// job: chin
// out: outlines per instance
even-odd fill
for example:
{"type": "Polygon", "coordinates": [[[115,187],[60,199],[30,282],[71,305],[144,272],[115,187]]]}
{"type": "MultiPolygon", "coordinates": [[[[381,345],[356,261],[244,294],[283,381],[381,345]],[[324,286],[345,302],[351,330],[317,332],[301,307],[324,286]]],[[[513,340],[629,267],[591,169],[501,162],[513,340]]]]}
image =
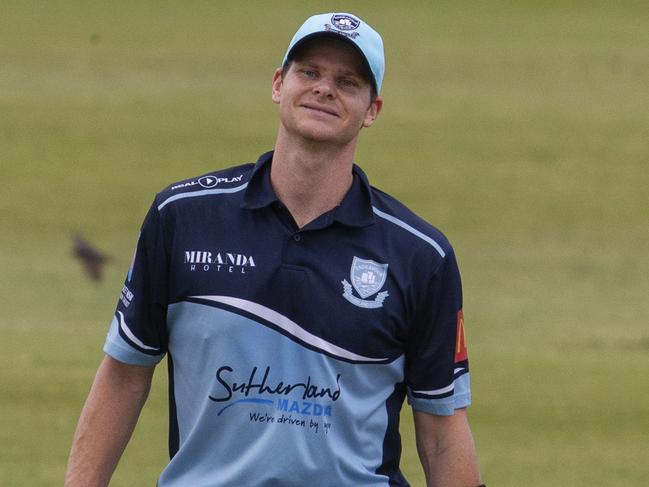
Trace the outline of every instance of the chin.
{"type": "Polygon", "coordinates": [[[344,145],[350,142],[357,134],[347,134],[338,127],[333,127],[328,123],[322,123],[321,121],[303,120],[299,123],[284,125],[288,132],[303,139],[316,143],[329,143],[335,145],[344,145]]]}
{"type": "Polygon", "coordinates": [[[353,136],[328,125],[319,123],[307,123],[298,128],[298,132],[306,139],[310,139],[314,141],[322,142],[343,143],[347,143],[353,136]]]}
{"type": "Polygon", "coordinates": [[[323,142],[334,141],[341,136],[335,132],[322,127],[312,126],[304,126],[299,129],[298,132],[303,138],[319,142],[323,142]]]}

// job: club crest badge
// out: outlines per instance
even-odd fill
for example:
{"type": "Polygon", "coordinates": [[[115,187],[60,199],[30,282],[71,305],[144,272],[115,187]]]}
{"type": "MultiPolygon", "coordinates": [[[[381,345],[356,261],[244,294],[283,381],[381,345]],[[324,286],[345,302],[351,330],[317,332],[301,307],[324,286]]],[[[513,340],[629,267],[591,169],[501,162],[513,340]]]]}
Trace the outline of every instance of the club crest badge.
{"type": "Polygon", "coordinates": [[[343,31],[354,30],[358,28],[360,24],[359,20],[352,16],[344,14],[334,14],[331,19],[332,24],[338,29],[343,31]]]}
{"type": "Polygon", "coordinates": [[[383,302],[389,296],[388,291],[379,292],[384,285],[387,277],[388,264],[381,264],[372,260],[362,259],[354,256],[350,272],[351,285],[345,278],[342,282],[343,286],[343,297],[356,306],[364,308],[378,308],[383,306],[383,302]],[[374,299],[365,299],[377,293],[378,293],[374,299]],[[353,289],[360,297],[353,296],[353,289]]]}

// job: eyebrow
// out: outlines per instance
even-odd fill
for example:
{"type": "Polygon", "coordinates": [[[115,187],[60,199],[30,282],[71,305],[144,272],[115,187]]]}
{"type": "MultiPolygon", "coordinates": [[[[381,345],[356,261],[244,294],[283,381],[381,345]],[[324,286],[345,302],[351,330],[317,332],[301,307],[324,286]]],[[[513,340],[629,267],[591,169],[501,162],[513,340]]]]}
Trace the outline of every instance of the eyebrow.
{"type": "MultiPolygon", "coordinates": [[[[364,78],[361,72],[347,69],[339,73],[344,76],[352,76],[360,78],[364,78]]],[[[293,61],[297,64],[314,68],[319,68],[320,66],[316,63],[312,61],[304,60],[302,61],[298,60],[293,61]]]]}

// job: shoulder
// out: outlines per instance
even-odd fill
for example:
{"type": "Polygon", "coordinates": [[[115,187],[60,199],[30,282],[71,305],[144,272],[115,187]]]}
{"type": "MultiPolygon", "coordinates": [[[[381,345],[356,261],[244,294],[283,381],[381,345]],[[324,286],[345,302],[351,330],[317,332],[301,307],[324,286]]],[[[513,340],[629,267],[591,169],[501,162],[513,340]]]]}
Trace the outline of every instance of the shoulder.
{"type": "Polygon", "coordinates": [[[449,254],[453,253],[452,247],[446,236],[437,228],[411,210],[395,198],[371,185],[373,210],[377,223],[383,226],[388,233],[408,248],[417,249],[427,252],[433,249],[438,258],[443,259],[449,254]]]}
{"type": "Polygon", "coordinates": [[[187,179],[175,182],[169,185],[157,194],[155,198],[154,204],[159,211],[178,201],[196,198],[201,196],[223,194],[235,194],[245,189],[252,173],[254,167],[254,163],[248,163],[203,174],[187,179]]]}

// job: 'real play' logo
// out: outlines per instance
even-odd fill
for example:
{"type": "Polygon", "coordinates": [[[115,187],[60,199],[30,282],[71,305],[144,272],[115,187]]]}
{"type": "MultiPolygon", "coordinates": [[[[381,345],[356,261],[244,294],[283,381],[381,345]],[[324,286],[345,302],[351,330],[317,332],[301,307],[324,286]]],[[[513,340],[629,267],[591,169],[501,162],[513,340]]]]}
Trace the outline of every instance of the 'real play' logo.
{"type": "Polygon", "coordinates": [[[256,267],[257,265],[252,255],[247,255],[239,253],[227,252],[197,251],[184,251],[184,264],[188,265],[191,272],[198,271],[206,272],[210,271],[245,274],[256,267]]]}
{"type": "Polygon", "coordinates": [[[385,283],[387,276],[388,264],[384,264],[378,263],[372,260],[358,258],[354,255],[350,272],[351,285],[345,278],[342,282],[343,286],[343,297],[356,306],[364,308],[378,308],[383,306],[383,302],[389,295],[388,291],[379,292],[385,283]],[[377,296],[372,300],[365,299],[377,293],[378,292],[377,296]],[[353,295],[352,287],[358,294],[360,298],[353,295]]]}
{"type": "Polygon", "coordinates": [[[171,190],[181,189],[196,186],[200,186],[207,189],[210,189],[215,187],[222,183],[232,183],[241,182],[243,179],[243,174],[229,178],[225,177],[218,177],[210,175],[204,176],[197,180],[193,180],[188,182],[181,183],[171,186],[171,190]]]}
{"type": "Polygon", "coordinates": [[[207,175],[209,176],[204,176],[198,179],[198,183],[205,188],[212,188],[222,183],[227,183],[240,182],[244,176],[242,175],[230,178],[217,177],[207,175]]]}

